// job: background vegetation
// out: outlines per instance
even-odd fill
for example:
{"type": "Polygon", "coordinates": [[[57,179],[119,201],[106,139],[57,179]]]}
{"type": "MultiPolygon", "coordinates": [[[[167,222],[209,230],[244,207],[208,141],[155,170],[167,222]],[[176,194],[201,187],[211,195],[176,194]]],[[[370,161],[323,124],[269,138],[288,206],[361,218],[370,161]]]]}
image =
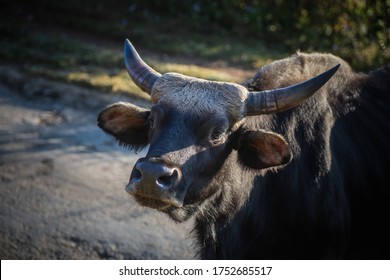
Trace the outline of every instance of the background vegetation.
{"type": "Polygon", "coordinates": [[[129,86],[129,81],[123,67],[122,46],[124,38],[130,38],[150,64],[161,72],[174,71],[210,79],[227,80],[239,82],[242,76],[221,70],[223,66],[252,71],[256,68],[275,59],[287,56],[297,50],[331,52],[344,58],[357,70],[368,70],[390,63],[390,0],[324,0],[320,1],[300,0],[295,1],[287,0],[262,1],[258,0],[156,0],[152,1],[138,0],[69,0],[65,1],[45,0],[1,0],[2,6],[0,13],[0,61],[14,64],[31,74],[53,78],[115,92],[138,92],[134,86],[129,86]],[[217,61],[221,67],[211,67],[212,63],[217,61]]]}
{"type": "Polygon", "coordinates": [[[129,13],[136,15],[150,16],[158,24],[168,18],[184,23],[185,28],[193,29],[199,32],[214,34],[221,32],[229,36],[233,36],[244,41],[248,38],[261,40],[270,48],[276,47],[291,51],[298,49],[309,51],[317,50],[322,51],[330,51],[343,57],[359,68],[377,66],[389,62],[390,56],[390,0],[322,0],[317,1],[303,0],[276,0],[272,1],[250,0],[224,0],[218,1],[196,0],[188,0],[182,1],[172,0],[146,1],[136,0],[129,7],[129,13]]]}

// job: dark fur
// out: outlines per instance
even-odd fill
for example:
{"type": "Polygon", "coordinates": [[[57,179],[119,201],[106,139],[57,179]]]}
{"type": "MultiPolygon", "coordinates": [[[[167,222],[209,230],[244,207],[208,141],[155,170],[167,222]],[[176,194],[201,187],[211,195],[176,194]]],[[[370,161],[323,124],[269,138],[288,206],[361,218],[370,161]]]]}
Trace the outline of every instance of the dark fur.
{"type": "Polygon", "coordinates": [[[389,144],[390,126],[389,110],[390,84],[390,66],[365,75],[353,73],[345,62],[331,55],[311,54],[298,54],[290,58],[276,62],[261,69],[252,80],[245,84],[251,91],[282,87],[305,80],[330,68],[340,62],[342,66],[339,71],[321,90],[299,107],[283,113],[247,118],[244,127],[272,131],[283,135],[289,144],[294,158],[289,165],[276,171],[255,171],[237,164],[237,154],[234,150],[226,160],[223,167],[229,175],[228,183],[220,180],[220,191],[204,204],[196,218],[194,233],[197,239],[200,258],[207,259],[331,259],[337,258],[356,259],[390,259],[390,230],[387,224],[390,214],[390,185],[389,180],[390,152],[389,144]]]}
{"type": "MultiPolygon", "coordinates": [[[[389,106],[390,90],[390,66],[365,74],[353,73],[347,63],[332,55],[314,54],[298,54],[289,58],[275,62],[260,69],[253,79],[244,84],[251,91],[278,88],[302,82],[341,63],[340,68],[333,78],[315,94],[301,105],[291,110],[282,113],[245,118],[240,124],[230,123],[223,140],[210,145],[210,137],[216,128],[221,129],[228,120],[221,117],[223,112],[215,111],[201,117],[193,111],[186,111],[164,102],[155,104],[151,112],[130,104],[118,103],[109,107],[100,114],[98,120],[100,127],[117,138],[120,142],[135,148],[150,144],[148,153],[143,160],[156,160],[177,166],[182,172],[182,179],[176,186],[176,193],[183,194],[183,207],[169,206],[161,209],[176,221],[182,222],[193,216],[195,220],[194,233],[199,250],[198,255],[204,259],[390,259],[390,230],[387,224],[390,214],[390,187],[389,180],[390,152],[389,144],[390,126],[389,106]],[[217,119],[217,114],[223,123],[204,121],[217,119]]],[[[133,194],[143,206],[155,207],[154,199],[159,200],[158,194],[152,200],[149,192],[145,195],[145,185],[133,194]]],[[[193,82],[194,93],[198,82],[193,82]]]]}

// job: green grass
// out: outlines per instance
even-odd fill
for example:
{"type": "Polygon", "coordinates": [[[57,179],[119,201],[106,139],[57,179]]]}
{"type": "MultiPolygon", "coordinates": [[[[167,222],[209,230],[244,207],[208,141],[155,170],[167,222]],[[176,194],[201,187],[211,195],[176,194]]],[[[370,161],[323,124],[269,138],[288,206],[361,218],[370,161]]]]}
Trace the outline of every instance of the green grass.
{"type": "MultiPolygon", "coordinates": [[[[99,40],[93,43],[74,38],[64,34],[56,34],[40,31],[19,32],[15,29],[15,33],[8,29],[9,38],[0,40],[0,59],[9,63],[18,64],[23,71],[30,74],[97,89],[103,92],[124,93],[143,99],[150,98],[135,86],[128,76],[124,66],[121,47],[115,48],[109,47],[105,44],[98,44],[99,40]]],[[[215,37],[204,40],[194,38],[183,42],[180,38],[171,39],[163,36],[158,36],[141,47],[137,49],[148,64],[161,73],[176,72],[191,76],[212,80],[236,82],[241,83],[243,78],[231,71],[224,71],[223,67],[215,68],[195,64],[191,61],[199,60],[208,62],[217,60],[233,64],[240,68],[253,68],[264,64],[270,61],[270,56],[265,54],[266,50],[262,47],[246,48],[244,44],[236,44],[225,39],[215,37]],[[151,45],[158,45],[159,54],[179,55],[185,63],[174,63],[162,61],[153,54],[153,58],[142,53],[150,54],[151,45]]]]}
{"type": "Polygon", "coordinates": [[[189,37],[172,37],[171,34],[163,33],[152,37],[153,39],[145,42],[145,46],[150,49],[157,49],[160,53],[173,54],[180,54],[189,57],[200,57],[206,59],[216,60],[219,59],[236,66],[253,69],[262,66],[272,60],[283,57],[288,54],[277,49],[273,50],[268,49],[260,40],[251,40],[249,39],[243,42],[234,38],[230,38],[223,36],[202,36],[198,34],[193,34],[189,37]]]}
{"type": "Polygon", "coordinates": [[[113,7],[105,1],[97,1],[95,6],[93,0],[83,1],[56,2],[39,0],[36,5],[28,2],[17,4],[10,1],[3,11],[3,20],[0,24],[0,61],[17,65],[28,74],[39,76],[97,89],[105,93],[124,93],[145,99],[150,98],[133,84],[124,67],[122,45],[126,37],[131,40],[145,61],[161,73],[170,72],[177,72],[185,75],[214,80],[235,82],[239,83],[243,81],[243,76],[231,69],[253,70],[271,61],[287,55],[279,50],[269,50],[261,41],[248,39],[244,41],[222,34],[213,34],[189,33],[185,27],[177,28],[175,20],[156,22],[157,18],[147,19],[133,19],[136,23],[129,21],[128,25],[123,25],[120,20],[129,16],[123,8],[129,5],[126,1],[120,1],[120,5],[113,7]],[[216,62],[220,66],[216,67],[212,62],[216,62]],[[223,65],[230,66],[226,71],[223,65]],[[161,27],[156,30],[156,23],[161,27]],[[108,8],[110,13],[105,13],[108,8]]]}

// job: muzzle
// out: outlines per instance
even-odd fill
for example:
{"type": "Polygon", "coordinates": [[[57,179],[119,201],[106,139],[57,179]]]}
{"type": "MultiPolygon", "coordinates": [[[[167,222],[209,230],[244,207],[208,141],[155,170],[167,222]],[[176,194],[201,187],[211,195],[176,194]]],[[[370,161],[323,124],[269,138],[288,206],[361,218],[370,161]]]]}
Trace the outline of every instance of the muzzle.
{"type": "Polygon", "coordinates": [[[138,160],[134,167],[128,184],[126,187],[126,191],[130,194],[134,196],[141,205],[161,210],[171,206],[182,207],[183,205],[185,194],[185,190],[182,186],[182,173],[180,168],[172,164],[167,163],[161,159],[152,157],[150,158],[142,158],[138,160]]]}

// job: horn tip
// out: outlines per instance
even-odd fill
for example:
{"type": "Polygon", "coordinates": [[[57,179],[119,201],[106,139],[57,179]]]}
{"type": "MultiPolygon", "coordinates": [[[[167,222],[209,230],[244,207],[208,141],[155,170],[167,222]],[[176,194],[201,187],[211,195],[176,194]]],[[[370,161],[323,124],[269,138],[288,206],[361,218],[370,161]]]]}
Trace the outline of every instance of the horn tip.
{"type": "Polygon", "coordinates": [[[336,65],[327,71],[330,75],[331,76],[332,76],[337,72],[341,65],[342,64],[338,64],[336,65]]]}
{"type": "Polygon", "coordinates": [[[341,64],[338,64],[331,69],[335,71],[335,72],[340,68],[341,64]]]}
{"type": "Polygon", "coordinates": [[[126,52],[132,48],[134,48],[132,44],[129,39],[125,39],[124,46],[125,52],[126,52]]]}
{"type": "Polygon", "coordinates": [[[131,46],[132,45],[129,39],[127,37],[125,40],[125,46],[131,46]]]}
{"type": "Polygon", "coordinates": [[[342,64],[338,64],[336,65],[325,72],[319,75],[319,76],[323,76],[325,80],[324,83],[325,83],[337,72],[341,65],[342,64]]]}
{"type": "Polygon", "coordinates": [[[130,41],[129,39],[125,39],[124,48],[124,59],[125,65],[128,70],[132,68],[132,61],[135,59],[133,58],[140,59],[138,54],[134,47],[130,41]]]}

